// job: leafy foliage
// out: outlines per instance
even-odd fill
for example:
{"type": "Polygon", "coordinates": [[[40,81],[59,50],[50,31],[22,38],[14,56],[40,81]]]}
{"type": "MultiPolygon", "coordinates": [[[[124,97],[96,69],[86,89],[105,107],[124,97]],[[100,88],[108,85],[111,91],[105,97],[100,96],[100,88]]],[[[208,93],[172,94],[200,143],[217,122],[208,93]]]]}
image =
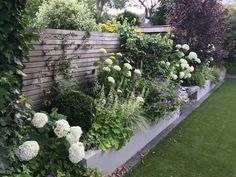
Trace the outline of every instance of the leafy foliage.
{"type": "Polygon", "coordinates": [[[205,1],[199,0],[176,0],[174,6],[173,10],[173,14],[171,23],[176,27],[175,36],[175,41],[178,43],[187,43],[192,49],[198,53],[200,58],[207,61],[210,57],[216,58],[215,62],[221,62],[224,57],[228,54],[225,51],[223,47],[224,39],[227,31],[228,23],[227,16],[227,12],[225,8],[222,3],[218,0],[209,0],[205,1]],[[216,47],[213,51],[211,45],[213,44],[216,47]]]}
{"type": "Polygon", "coordinates": [[[94,111],[93,99],[89,96],[83,93],[79,87],[78,85],[73,85],[68,81],[64,81],[60,82],[47,92],[46,91],[45,97],[46,99],[45,104],[47,108],[47,110],[49,110],[53,108],[57,108],[59,113],[61,113],[67,116],[68,117],[68,121],[71,125],[76,126],[80,126],[84,132],[89,132],[87,131],[91,128],[92,116],[92,115],[94,111]]]}
{"type": "Polygon", "coordinates": [[[229,53],[228,57],[226,59],[226,63],[225,65],[227,69],[227,72],[232,73],[236,73],[236,7],[234,6],[229,6],[228,9],[229,9],[230,19],[230,30],[225,40],[225,47],[226,49],[229,53]]]}
{"type": "Polygon", "coordinates": [[[27,56],[29,46],[27,42],[31,39],[32,36],[24,31],[25,29],[25,25],[22,20],[23,12],[26,1],[1,1],[0,4],[1,17],[0,22],[0,41],[0,111],[0,132],[2,136],[0,138],[0,175],[10,173],[12,169],[11,167],[13,160],[14,155],[13,150],[15,146],[18,142],[20,137],[19,133],[21,124],[23,120],[27,119],[30,115],[28,99],[20,95],[21,83],[21,78],[24,73],[22,72],[23,66],[22,62],[27,56]]]}
{"type": "Polygon", "coordinates": [[[141,22],[139,18],[139,15],[129,11],[124,11],[124,12],[118,15],[117,18],[117,22],[120,22],[122,25],[124,22],[125,21],[131,25],[138,26],[142,23],[141,22]]]}
{"type": "Polygon", "coordinates": [[[95,19],[93,19],[92,15],[86,4],[82,2],[78,2],[77,0],[52,0],[48,2],[46,1],[43,2],[42,6],[39,7],[39,11],[36,15],[35,23],[36,27],[42,27],[60,29],[74,29],[84,31],[97,31],[99,30],[95,21],[95,19]]]}
{"type": "Polygon", "coordinates": [[[146,98],[144,107],[145,109],[145,114],[150,122],[157,121],[161,118],[167,114],[176,110],[180,107],[181,103],[179,101],[178,89],[174,83],[175,82],[166,80],[162,81],[161,79],[157,79],[156,81],[149,81],[149,89],[148,87],[149,92],[147,97],[146,98]]]}

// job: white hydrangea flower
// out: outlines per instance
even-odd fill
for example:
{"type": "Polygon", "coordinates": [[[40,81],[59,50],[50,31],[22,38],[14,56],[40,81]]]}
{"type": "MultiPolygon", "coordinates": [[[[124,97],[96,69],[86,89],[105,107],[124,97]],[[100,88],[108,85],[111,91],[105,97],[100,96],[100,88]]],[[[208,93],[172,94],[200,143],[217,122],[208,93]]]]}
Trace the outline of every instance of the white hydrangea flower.
{"type": "Polygon", "coordinates": [[[143,97],[139,96],[137,97],[136,98],[137,102],[144,103],[144,101],[143,97]]]}
{"type": "Polygon", "coordinates": [[[83,143],[79,142],[72,144],[69,149],[69,160],[73,163],[75,164],[81,161],[85,156],[85,152],[83,143]]]}
{"type": "Polygon", "coordinates": [[[103,54],[106,54],[107,53],[106,49],[102,48],[98,50],[100,51],[99,52],[103,54]]]}
{"type": "Polygon", "coordinates": [[[134,72],[135,74],[141,76],[142,73],[141,72],[139,69],[135,69],[134,72]]]}
{"type": "Polygon", "coordinates": [[[186,78],[191,78],[192,77],[191,73],[187,73],[186,76],[186,78]]]}
{"type": "Polygon", "coordinates": [[[48,121],[48,116],[46,114],[42,113],[35,113],[31,122],[32,123],[34,127],[39,128],[43,128],[46,124],[48,121]]]}
{"type": "Polygon", "coordinates": [[[180,61],[181,64],[187,65],[188,63],[186,59],[181,58],[180,61]]]}
{"type": "Polygon", "coordinates": [[[201,63],[201,60],[198,58],[197,58],[195,60],[197,63],[201,63]]]}
{"type": "Polygon", "coordinates": [[[186,55],[182,52],[180,52],[180,56],[183,57],[186,55]]]}
{"type": "Polygon", "coordinates": [[[131,71],[128,71],[127,74],[128,77],[131,77],[132,75],[131,71]]]}
{"type": "Polygon", "coordinates": [[[190,49],[189,45],[185,44],[182,46],[182,50],[183,49],[188,51],[190,49]]]}
{"type": "Polygon", "coordinates": [[[183,80],[180,80],[180,83],[183,83],[183,80]]]}
{"type": "Polygon", "coordinates": [[[179,44],[178,43],[175,47],[178,49],[181,49],[183,47],[179,44]]]}
{"type": "Polygon", "coordinates": [[[121,70],[120,66],[116,65],[113,67],[116,71],[121,71],[121,70]]]}
{"type": "Polygon", "coordinates": [[[103,70],[109,72],[112,70],[108,67],[103,67],[103,70]]]}
{"type": "Polygon", "coordinates": [[[165,63],[165,61],[161,61],[160,63],[164,65],[165,63]]]}
{"type": "Polygon", "coordinates": [[[180,72],[179,74],[179,78],[182,79],[184,78],[185,74],[184,72],[180,72]]]}
{"type": "Polygon", "coordinates": [[[195,61],[198,57],[198,55],[194,52],[190,52],[188,56],[190,59],[195,59],[195,61]]]}
{"type": "Polygon", "coordinates": [[[170,62],[166,62],[166,66],[170,67],[168,66],[170,66],[170,62]]]}
{"type": "Polygon", "coordinates": [[[66,137],[70,131],[70,126],[68,122],[66,120],[62,119],[55,122],[55,124],[56,128],[55,126],[54,131],[54,132],[58,138],[66,137]]]}
{"type": "Polygon", "coordinates": [[[109,58],[108,57],[105,61],[106,64],[108,65],[112,65],[113,63],[113,61],[109,58]]]}
{"type": "Polygon", "coordinates": [[[132,66],[128,63],[125,63],[124,66],[125,67],[130,70],[132,70],[132,66]]]}
{"type": "Polygon", "coordinates": [[[66,136],[66,140],[71,144],[73,144],[79,142],[80,138],[82,134],[82,130],[81,127],[77,126],[72,126],[70,129],[70,131],[68,135],[66,136]]]}
{"type": "Polygon", "coordinates": [[[189,66],[189,71],[192,72],[194,71],[194,67],[192,65],[190,68],[189,66]]]}
{"type": "Polygon", "coordinates": [[[112,83],[113,85],[115,82],[115,81],[113,77],[109,76],[108,78],[108,82],[112,83]]]}
{"type": "Polygon", "coordinates": [[[179,77],[175,74],[171,74],[171,78],[174,80],[177,80],[178,78],[179,77]]]}
{"type": "Polygon", "coordinates": [[[27,141],[25,142],[21,145],[20,145],[16,151],[16,155],[19,159],[21,161],[29,161],[31,160],[38,155],[39,149],[40,149],[38,143],[35,141],[27,141]]]}

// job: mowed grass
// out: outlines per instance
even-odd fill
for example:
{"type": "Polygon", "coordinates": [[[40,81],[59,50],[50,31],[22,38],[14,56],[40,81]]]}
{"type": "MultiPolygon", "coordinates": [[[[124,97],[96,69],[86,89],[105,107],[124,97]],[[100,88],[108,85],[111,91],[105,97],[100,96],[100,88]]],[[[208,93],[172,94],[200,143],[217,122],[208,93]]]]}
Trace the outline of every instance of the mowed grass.
{"type": "Polygon", "coordinates": [[[145,157],[144,164],[138,164],[126,177],[236,177],[236,80],[227,80],[222,87],[221,87],[213,94],[198,108],[194,111],[158,145],[145,157]]]}

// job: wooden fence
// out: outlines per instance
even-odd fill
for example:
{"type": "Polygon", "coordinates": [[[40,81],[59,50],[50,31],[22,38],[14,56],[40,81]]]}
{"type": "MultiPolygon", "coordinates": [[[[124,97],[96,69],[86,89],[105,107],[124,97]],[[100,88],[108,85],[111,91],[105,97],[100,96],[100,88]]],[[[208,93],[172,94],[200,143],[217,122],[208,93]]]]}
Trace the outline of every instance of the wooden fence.
{"type": "Polygon", "coordinates": [[[69,65],[74,72],[71,74],[72,78],[82,83],[86,82],[90,79],[94,78],[94,71],[95,69],[94,62],[99,60],[100,54],[98,49],[102,48],[106,49],[109,55],[112,53],[118,52],[120,47],[119,34],[107,33],[90,32],[92,33],[69,30],[65,30],[45,29],[43,30],[33,30],[33,32],[39,34],[40,38],[38,42],[33,42],[34,50],[30,51],[29,57],[29,61],[24,63],[26,67],[23,71],[28,75],[23,78],[23,94],[27,95],[33,102],[33,109],[39,109],[42,104],[43,98],[43,90],[50,88],[55,82],[65,79],[65,75],[62,71],[67,69],[60,65],[63,64],[69,65]],[[76,67],[76,69],[72,68],[76,67]],[[53,76],[58,75],[55,77],[53,76]]]}

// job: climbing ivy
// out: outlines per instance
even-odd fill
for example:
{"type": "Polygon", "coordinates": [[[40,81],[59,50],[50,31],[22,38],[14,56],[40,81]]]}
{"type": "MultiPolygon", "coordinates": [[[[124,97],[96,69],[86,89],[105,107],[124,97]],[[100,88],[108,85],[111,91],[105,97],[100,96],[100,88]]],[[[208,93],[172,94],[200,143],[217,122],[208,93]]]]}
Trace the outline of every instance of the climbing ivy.
{"type": "Polygon", "coordinates": [[[0,174],[7,174],[11,172],[11,166],[14,159],[14,152],[13,154],[14,147],[21,138],[21,135],[18,133],[23,123],[23,120],[28,118],[31,113],[30,108],[27,98],[21,95],[22,81],[22,76],[26,75],[22,71],[24,67],[23,61],[26,57],[30,47],[28,43],[32,37],[32,35],[26,33],[25,28],[25,24],[22,19],[23,11],[27,0],[2,0],[0,3],[0,69],[0,135],[0,174]]]}

